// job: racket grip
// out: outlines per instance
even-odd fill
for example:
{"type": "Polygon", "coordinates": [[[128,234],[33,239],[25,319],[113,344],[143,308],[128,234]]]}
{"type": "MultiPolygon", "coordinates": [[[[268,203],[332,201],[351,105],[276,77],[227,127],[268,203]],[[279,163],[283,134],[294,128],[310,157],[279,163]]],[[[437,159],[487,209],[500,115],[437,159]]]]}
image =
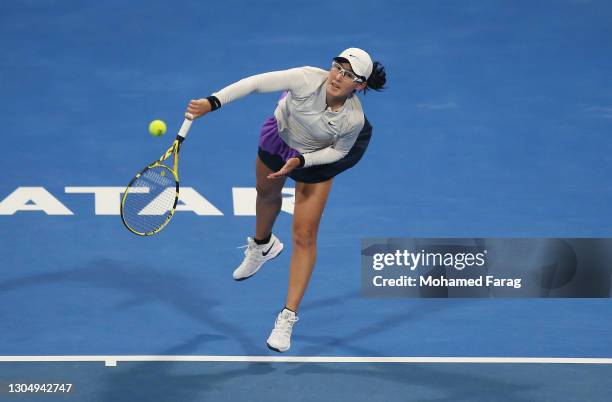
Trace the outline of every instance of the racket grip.
{"type": "Polygon", "coordinates": [[[184,140],[186,137],[192,124],[193,120],[193,116],[189,114],[186,114],[186,117],[183,122],[177,136],[177,139],[184,140]],[[187,118],[191,116],[191,119],[187,118]]]}

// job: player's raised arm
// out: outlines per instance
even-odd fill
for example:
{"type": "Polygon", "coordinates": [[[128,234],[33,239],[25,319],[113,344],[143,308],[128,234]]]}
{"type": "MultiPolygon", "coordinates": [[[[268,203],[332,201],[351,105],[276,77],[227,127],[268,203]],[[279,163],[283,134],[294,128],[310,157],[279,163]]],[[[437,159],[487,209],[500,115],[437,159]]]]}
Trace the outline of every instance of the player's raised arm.
{"type": "Polygon", "coordinates": [[[188,105],[187,109],[187,113],[191,113],[195,118],[201,117],[210,112],[216,110],[222,106],[253,93],[277,92],[286,90],[296,92],[307,85],[308,75],[304,73],[303,68],[294,68],[292,69],[269,72],[255,75],[242,79],[220,90],[205,98],[191,100],[188,105]]]}

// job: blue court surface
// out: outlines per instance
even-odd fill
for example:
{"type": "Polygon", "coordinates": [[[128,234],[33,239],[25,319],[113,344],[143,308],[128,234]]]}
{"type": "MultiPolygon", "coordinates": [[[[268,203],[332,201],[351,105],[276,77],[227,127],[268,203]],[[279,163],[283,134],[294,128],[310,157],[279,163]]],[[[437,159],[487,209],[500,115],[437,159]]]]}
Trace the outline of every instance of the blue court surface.
{"type": "Polygon", "coordinates": [[[373,237],[612,237],[612,23],[612,3],[598,0],[518,1],[449,1],[167,2],[8,0],[0,3],[0,113],[4,142],[0,186],[0,400],[146,401],[609,401],[612,394],[612,304],[609,299],[444,299],[364,298],[360,292],[360,240],[373,237]],[[386,66],[389,89],[360,96],[374,132],[363,161],[336,179],[320,226],[316,267],[302,306],[289,353],[279,355],[267,349],[265,340],[285,299],[289,264],[294,183],[288,179],[275,232],[289,249],[246,282],[233,282],[231,274],[243,257],[241,247],[254,232],[255,159],[260,125],[273,113],[278,93],[252,94],[196,121],[181,151],[181,185],[191,194],[168,227],[156,236],[143,238],[126,231],[118,217],[120,194],[132,175],[170,146],[189,99],[200,98],[251,74],[307,65],[328,68],[331,58],[349,46],[363,47],[386,66]],[[10,392],[10,384],[73,383],[72,392],[39,394],[10,392]],[[168,122],[169,133],[161,138],[148,135],[147,124],[155,118],[168,122]]]}

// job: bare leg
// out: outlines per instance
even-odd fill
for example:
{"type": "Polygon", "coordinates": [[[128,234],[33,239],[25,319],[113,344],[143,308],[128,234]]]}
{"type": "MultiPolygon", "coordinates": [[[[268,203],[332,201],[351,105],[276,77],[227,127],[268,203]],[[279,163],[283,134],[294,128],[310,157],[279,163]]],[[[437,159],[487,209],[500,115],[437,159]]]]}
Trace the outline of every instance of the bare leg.
{"type": "Polygon", "coordinates": [[[286,307],[296,312],[302,299],[311,276],[316,258],[316,241],[320,221],[332,184],[332,179],[325,182],[311,184],[296,182],[295,205],[293,223],[293,250],[291,258],[288,289],[286,307]]]}
{"type": "Polygon", "coordinates": [[[257,191],[256,206],[256,223],[255,238],[260,239],[264,239],[268,237],[272,231],[275,220],[279,213],[282,205],[282,191],[286,178],[268,179],[267,175],[273,172],[257,156],[256,165],[256,187],[257,191]]]}

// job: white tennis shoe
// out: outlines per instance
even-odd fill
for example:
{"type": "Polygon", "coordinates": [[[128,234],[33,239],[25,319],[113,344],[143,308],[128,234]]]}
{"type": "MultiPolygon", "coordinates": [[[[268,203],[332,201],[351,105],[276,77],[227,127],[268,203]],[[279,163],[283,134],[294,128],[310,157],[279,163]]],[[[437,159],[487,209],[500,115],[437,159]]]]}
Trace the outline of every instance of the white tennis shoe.
{"type": "Polygon", "coordinates": [[[293,326],[299,319],[293,311],[284,308],[279,314],[275,322],[275,325],[270,335],[267,340],[267,346],[272,350],[279,352],[284,352],[289,350],[293,326]]]}
{"type": "Polygon", "coordinates": [[[254,240],[250,237],[247,238],[247,243],[245,253],[245,258],[238,268],[233,273],[233,278],[238,281],[246,279],[254,275],[261,267],[265,262],[278,256],[283,249],[283,244],[273,233],[270,240],[267,244],[261,245],[256,244],[254,240]]]}

